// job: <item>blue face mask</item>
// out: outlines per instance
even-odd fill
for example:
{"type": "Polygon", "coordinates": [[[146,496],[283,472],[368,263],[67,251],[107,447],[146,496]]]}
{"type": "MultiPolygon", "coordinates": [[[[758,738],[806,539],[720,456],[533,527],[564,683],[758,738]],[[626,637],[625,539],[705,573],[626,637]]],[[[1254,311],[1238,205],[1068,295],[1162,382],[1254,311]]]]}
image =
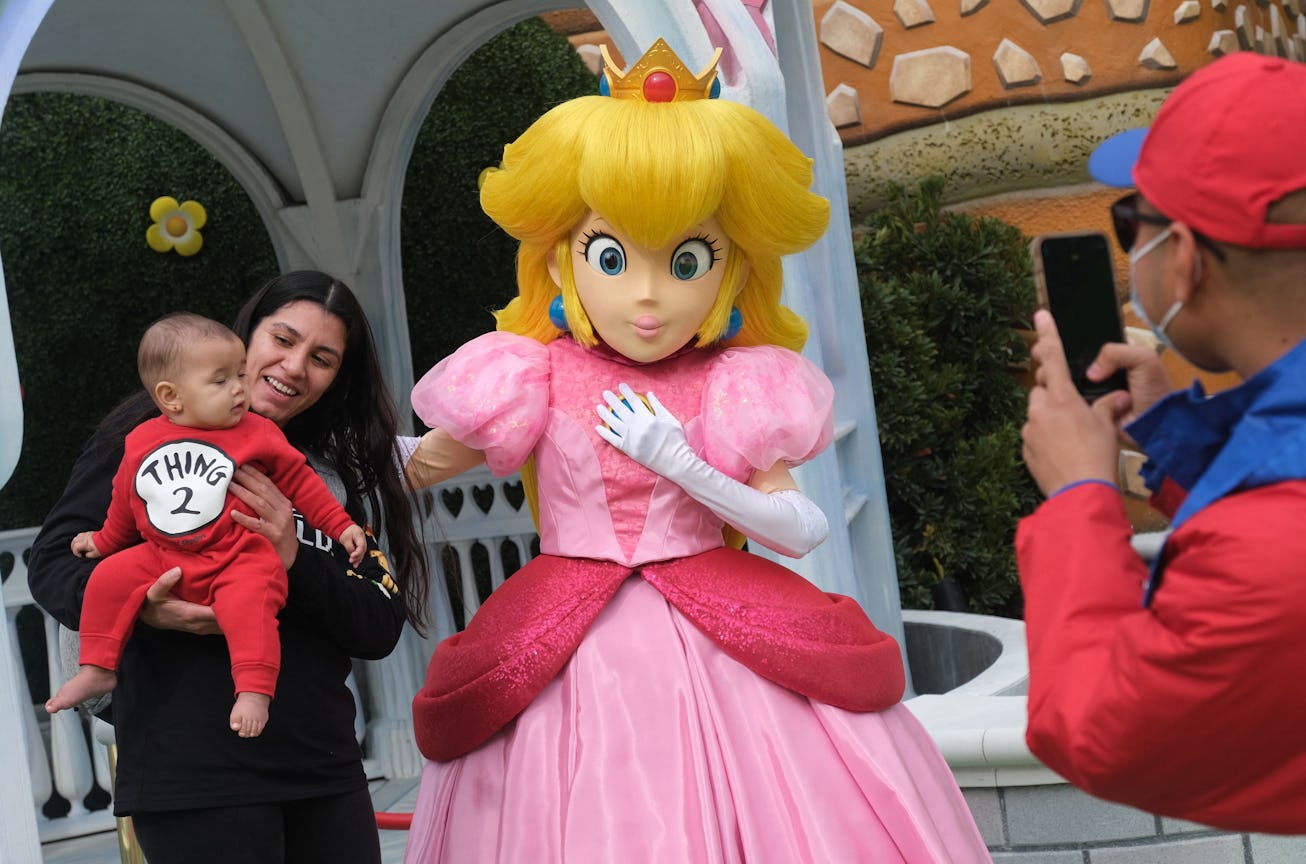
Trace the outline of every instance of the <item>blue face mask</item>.
{"type": "Polygon", "coordinates": [[[1183,301],[1177,299],[1166,312],[1159,323],[1153,323],[1139,299],[1137,293],[1137,281],[1134,269],[1138,261],[1155,249],[1171,235],[1171,228],[1167,227],[1141,247],[1129,253],[1130,302],[1137,317],[1147,326],[1162,345],[1180,355],[1166,333],[1166,329],[1183,307],[1183,301]]]}

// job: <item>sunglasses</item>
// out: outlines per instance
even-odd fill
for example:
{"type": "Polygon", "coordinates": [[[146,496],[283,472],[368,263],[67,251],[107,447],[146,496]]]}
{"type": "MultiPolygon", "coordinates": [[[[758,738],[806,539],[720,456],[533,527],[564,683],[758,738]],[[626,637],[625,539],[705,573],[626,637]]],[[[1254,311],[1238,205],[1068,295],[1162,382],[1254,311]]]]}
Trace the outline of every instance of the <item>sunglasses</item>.
{"type": "MultiPolygon", "coordinates": [[[[1139,194],[1135,192],[1123,197],[1110,206],[1114,232],[1117,240],[1123,250],[1127,253],[1131,251],[1137,238],[1139,224],[1144,223],[1167,227],[1174,221],[1166,217],[1139,212],[1139,194]]],[[[1214,242],[1193,229],[1192,234],[1197,242],[1205,246],[1222,262],[1226,260],[1226,255],[1214,242]]]]}

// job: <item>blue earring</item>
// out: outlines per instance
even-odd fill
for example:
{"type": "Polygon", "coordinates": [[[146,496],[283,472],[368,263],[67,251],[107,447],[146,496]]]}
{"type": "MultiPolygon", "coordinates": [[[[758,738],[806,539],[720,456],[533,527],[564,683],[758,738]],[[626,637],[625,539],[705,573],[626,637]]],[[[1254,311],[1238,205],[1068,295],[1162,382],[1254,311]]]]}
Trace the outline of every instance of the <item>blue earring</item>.
{"type": "Polygon", "coordinates": [[[725,332],[721,335],[721,341],[728,341],[735,338],[739,334],[742,329],[743,323],[743,317],[738,307],[732,307],[725,332]]]}
{"type": "Polygon", "coordinates": [[[564,332],[568,332],[570,328],[566,317],[564,303],[560,293],[550,302],[548,313],[551,322],[558,329],[564,332]]]}

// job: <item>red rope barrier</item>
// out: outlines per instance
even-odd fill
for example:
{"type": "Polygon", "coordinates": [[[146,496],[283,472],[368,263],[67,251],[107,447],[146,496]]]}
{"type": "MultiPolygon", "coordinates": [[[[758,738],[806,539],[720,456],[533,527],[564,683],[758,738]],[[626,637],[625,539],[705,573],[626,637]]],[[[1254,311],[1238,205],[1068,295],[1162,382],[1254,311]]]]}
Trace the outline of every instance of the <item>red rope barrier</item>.
{"type": "Polygon", "coordinates": [[[381,812],[377,811],[375,815],[378,828],[382,830],[407,830],[411,827],[412,817],[412,813],[399,813],[381,812]]]}

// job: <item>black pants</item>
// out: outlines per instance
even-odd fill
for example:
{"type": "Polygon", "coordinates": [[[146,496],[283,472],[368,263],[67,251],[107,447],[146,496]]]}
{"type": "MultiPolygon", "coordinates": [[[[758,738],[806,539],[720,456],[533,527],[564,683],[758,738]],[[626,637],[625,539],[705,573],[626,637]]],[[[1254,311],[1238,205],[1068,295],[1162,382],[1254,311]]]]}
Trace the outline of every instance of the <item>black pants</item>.
{"type": "Polygon", "coordinates": [[[341,795],[281,803],[236,806],[168,812],[132,814],[135,830],[148,864],[366,864],[381,864],[379,838],[370,794],[366,789],[341,795]]]}

